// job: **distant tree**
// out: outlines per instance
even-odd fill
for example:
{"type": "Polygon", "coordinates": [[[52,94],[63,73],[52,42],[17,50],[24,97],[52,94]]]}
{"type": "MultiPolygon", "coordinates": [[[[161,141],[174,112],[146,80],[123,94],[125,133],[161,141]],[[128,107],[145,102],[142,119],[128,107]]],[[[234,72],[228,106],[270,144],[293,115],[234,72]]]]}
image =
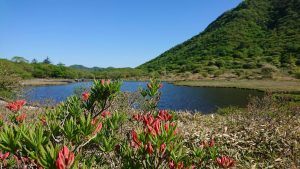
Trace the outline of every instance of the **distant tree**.
{"type": "Polygon", "coordinates": [[[50,58],[47,56],[47,58],[42,62],[45,64],[51,64],[50,58]]]}
{"type": "Polygon", "coordinates": [[[33,64],[37,64],[38,62],[35,58],[30,62],[33,64]]]}
{"type": "Polygon", "coordinates": [[[286,67],[290,66],[294,66],[295,64],[295,60],[293,56],[294,55],[288,54],[284,55],[282,55],[280,59],[280,61],[283,66],[288,66],[286,67]]]}
{"type": "Polygon", "coordinates": [[[29,63],[27,62],[29,61],[24,58],[19,56],[15,56],[11,59],[13,62],[20,63],[29,63]]]}

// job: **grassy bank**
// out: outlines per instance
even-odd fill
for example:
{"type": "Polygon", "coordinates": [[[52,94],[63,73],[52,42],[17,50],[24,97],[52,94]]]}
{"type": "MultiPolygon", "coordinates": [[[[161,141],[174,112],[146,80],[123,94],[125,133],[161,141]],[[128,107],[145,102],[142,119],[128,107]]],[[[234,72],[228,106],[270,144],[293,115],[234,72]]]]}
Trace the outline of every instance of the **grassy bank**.
{"type": "Polygon", "coordinates": [[[253,89],[262,91],[281,92],[287,92],[300,93],[300,82],[299,80],[287,81],[264,80],[199,80],[195,81],[175,81],[174,84],[177,85],[191,86],[208,87],[227,87],[232,88],[249,89],[253,89]]]}
{"type": "Polygon", "coordinates": [[[36,86],[53,85],[62,85],[72,83],[76,81],[72,79],[26,79],[28,80],[24,80],[20,83],[23,85],[28,86],[36,86]]]}

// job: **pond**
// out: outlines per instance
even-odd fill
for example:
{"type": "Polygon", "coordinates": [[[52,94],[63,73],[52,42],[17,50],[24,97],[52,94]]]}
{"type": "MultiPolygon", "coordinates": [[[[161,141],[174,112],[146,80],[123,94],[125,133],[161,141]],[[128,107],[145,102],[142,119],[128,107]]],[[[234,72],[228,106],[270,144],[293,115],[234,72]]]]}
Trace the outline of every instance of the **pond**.
{"type": "MultiPolygon", "coordinates": [[[[196,111],[206,113],[214,112],[219,108],[230,106],[246,107],[251,95],[261,97],[264,93],[254,90],[250,90],[230,88],[199,87],[176,86],[170,83],[163,82],[162,94],[161,99],[159,103],[159,109],[182,110],[186,110],[196,112],[196,111]]],[[[52,100],[55,104],[65,100],[69,96],[73,94],[75,89],[82,86],[87,87],[91,86],[93,82],[80,82],[78,83],[73,83],[65,85],[46,86],[28,87],[25,93],[25,97],[28,101],[32,103],[37,102],[41,103],[45,100],[52,100]]],[[[146,87],[147,82],[135,81],[124,81],[121,90],[125,92],[133,92],[137,91],[141,87],[146,87]]]]}

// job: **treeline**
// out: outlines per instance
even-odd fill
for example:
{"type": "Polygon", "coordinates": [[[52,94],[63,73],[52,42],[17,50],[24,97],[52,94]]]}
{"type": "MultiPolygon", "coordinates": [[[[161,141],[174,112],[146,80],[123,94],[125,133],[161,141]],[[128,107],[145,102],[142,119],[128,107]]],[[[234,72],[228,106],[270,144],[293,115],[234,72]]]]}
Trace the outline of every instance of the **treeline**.
{"type": "Polygon", "coordinates": [[[10,60],[4,59],[0,59],[0,70],[5,70],[24,79],[37,78],[53,78],[76,79],[91,79],[95,78],[97,79],[104,78],[117,79],[137,77],[145,76],[144,71],[131,68],[107,68],[99,70],[91,69],[82,69],[65,66],[65,65],[61,63],[57,64],[52,64],[48,57],[40,63],[35,59],[30,62],[23,57],[15,56],[10,60]]]}

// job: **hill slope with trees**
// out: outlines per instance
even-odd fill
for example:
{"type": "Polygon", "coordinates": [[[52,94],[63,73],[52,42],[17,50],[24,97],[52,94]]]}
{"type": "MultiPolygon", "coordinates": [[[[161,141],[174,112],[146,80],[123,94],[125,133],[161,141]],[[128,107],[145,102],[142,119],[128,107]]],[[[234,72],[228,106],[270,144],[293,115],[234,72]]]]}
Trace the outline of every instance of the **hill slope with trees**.
{"type": "Polygon", "coordinates": [[[245,0],[235,8],[226,12],[219,17],[212,23],[201,33],[167,51],[156,58],[138,67],[140,69],[146,70],[150,72],[166,73],[180,73],[184,72],[213,74],[217,72],[225,72],[229,70],[234,73],[239,74],[241,70],[258,69],[262,68],[266,65],[274,70],[279,69],[291,74],[295,74],[299,73],[300,59],[300,0],[245,0]]]}

